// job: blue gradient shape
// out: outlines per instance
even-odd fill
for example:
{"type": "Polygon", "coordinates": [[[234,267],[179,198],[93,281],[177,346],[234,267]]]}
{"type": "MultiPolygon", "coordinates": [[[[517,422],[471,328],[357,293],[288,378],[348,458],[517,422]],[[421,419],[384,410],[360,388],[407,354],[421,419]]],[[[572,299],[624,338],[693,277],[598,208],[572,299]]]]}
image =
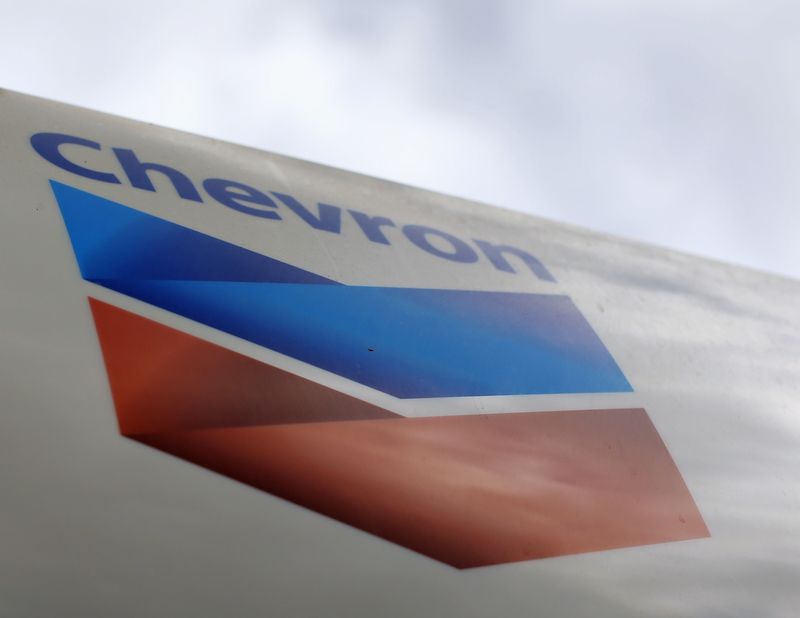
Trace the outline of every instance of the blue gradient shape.
{"type": "Polygon", "coordinates": [[[100,197],[51,181],[83,277],[90,281],[400,398],[605,392],[625,392],[633,390],[605,347],[569,298],[561,295],[340,285],[334,281],[100,197]]]}
{"type": "Polygon", "coordinates": [[[334,281],[246,249],[55,181],[50,180],[51,185],[64,219],[83,278],[92,281],[99,279],[126,279],[279,282],[290,282],[339,285],[334,281]]]}

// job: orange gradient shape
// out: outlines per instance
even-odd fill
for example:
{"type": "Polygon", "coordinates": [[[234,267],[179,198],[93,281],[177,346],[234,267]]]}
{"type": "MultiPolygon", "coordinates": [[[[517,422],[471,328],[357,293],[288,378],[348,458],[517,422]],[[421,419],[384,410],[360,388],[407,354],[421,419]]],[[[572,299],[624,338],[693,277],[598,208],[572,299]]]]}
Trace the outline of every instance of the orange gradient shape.
{"type": "Polygon", "coordinates": [[[709,536],[708,530],[678,470],[644,409],[621,409],[406,418],[221,347],[90,298],[122,434],[455,567],[464,568],[709,536]]]}

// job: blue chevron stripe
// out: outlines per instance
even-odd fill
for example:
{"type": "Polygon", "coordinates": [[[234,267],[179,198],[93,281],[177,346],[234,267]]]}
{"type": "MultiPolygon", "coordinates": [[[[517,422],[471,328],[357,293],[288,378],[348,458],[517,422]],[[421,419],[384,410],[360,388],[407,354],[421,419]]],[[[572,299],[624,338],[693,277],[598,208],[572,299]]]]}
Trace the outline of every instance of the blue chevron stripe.
{"type": "Polygon", "coordinates": [[[630,385],[596,334],[568,297],[559,295],[360,286],[347,286],[282,262],[54,181],[52,187],[66,224],[83,278],[400,398],[631,391],[630,385]]]}

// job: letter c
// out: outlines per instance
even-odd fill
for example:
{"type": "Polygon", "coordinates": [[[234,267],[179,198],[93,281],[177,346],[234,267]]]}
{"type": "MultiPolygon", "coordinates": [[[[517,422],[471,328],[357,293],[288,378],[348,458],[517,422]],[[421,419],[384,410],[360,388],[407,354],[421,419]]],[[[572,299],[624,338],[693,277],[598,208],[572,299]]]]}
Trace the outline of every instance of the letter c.
{"type": "Polygon", "coordinates": [[[98,150],[103,149],[99,143],[78,137],[56,133],[36,133],[30,139],[31,145],[38,154],[51,163],[69,172],[88,178],[108,183],[120,184],[119,180],[114,174],[93,170],[76,164],[68,160],[61,154],[59,149],[62,144],[74,144],[98,150]]]}

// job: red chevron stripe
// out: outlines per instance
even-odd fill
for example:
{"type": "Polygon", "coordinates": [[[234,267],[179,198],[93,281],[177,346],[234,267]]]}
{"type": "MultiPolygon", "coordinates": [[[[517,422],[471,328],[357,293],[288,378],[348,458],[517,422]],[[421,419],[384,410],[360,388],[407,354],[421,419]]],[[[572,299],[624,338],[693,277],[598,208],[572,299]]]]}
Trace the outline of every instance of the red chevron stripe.
{"type": "Polygon", "coordinates": [[[122,434],[451,565],[461,568],[709,536],[708,530],[662,440],[643,409],[593,410],[415,418],[406,418],[208,342],[90,298],[122,434]]]}

